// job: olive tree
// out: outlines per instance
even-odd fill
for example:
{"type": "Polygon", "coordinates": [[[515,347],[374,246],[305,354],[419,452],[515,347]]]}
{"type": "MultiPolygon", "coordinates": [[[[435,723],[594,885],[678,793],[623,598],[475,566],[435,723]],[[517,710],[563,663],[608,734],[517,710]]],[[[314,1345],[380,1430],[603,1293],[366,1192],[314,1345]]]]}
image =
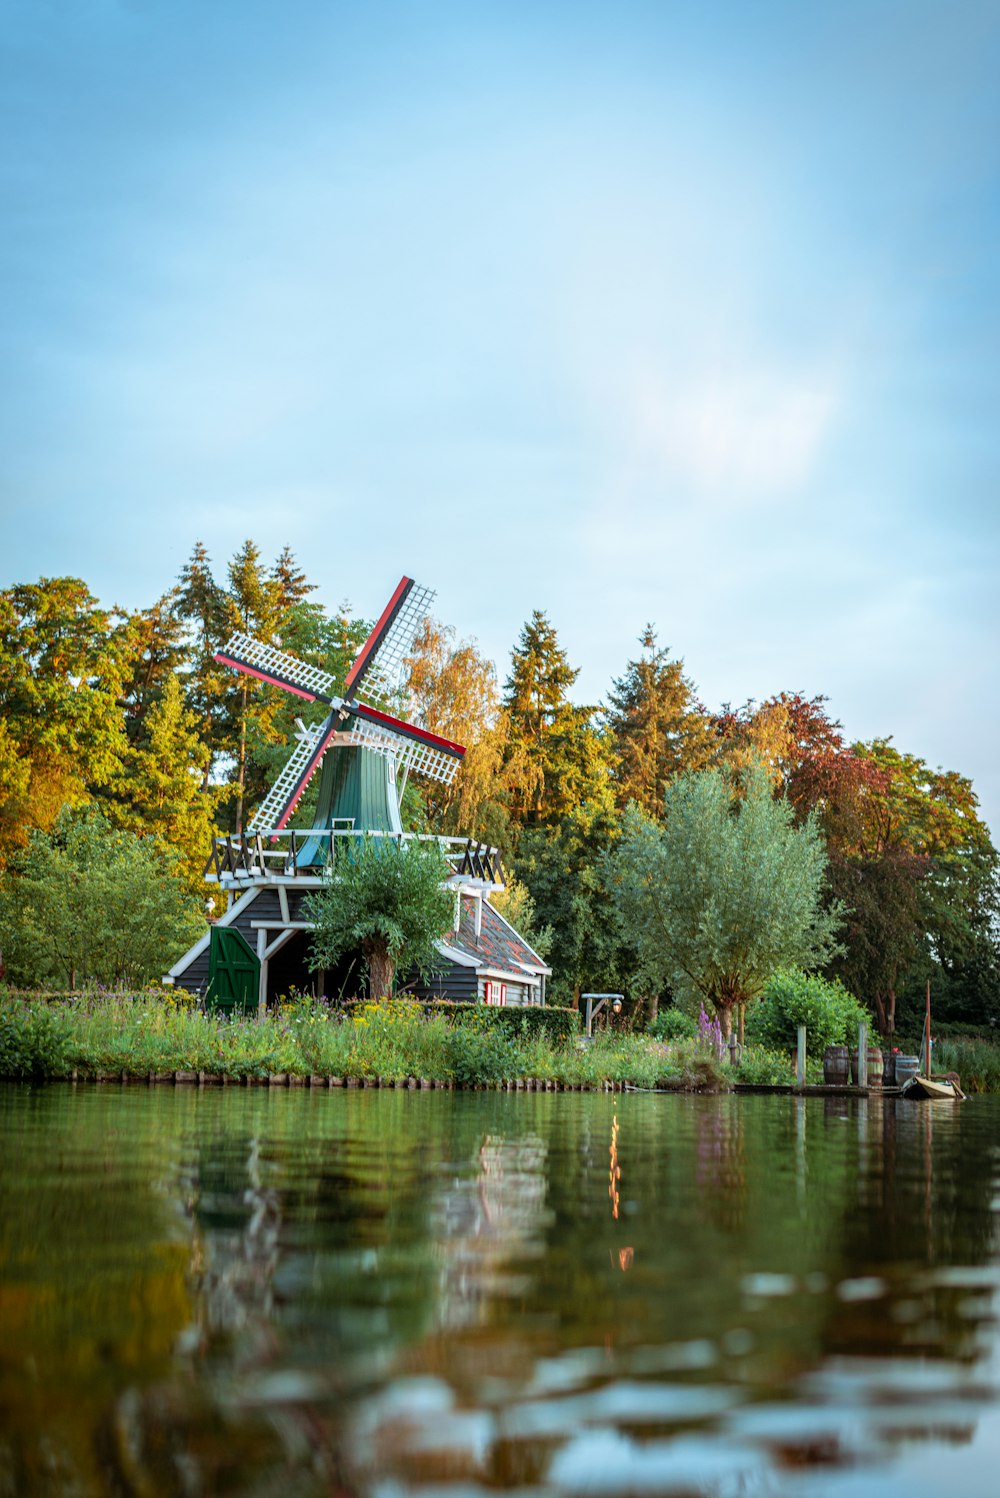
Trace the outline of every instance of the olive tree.
{"type": "Polygon", "coordinates": [[[366,837],[347,841],[347,847],[338,857],[329,881],[308,902],[309,917],[314,923],[311,964],[314,970],[334,966],[344,956],[361,951],[369,977],[370,997],[390,996],[397,966],[428,971],[436,956],[435,943],[452,925],[454,895],[444,885],[451,872],[437,843],[366,837]]]}
{"type": "Polygon", "coordinates": [[[796,826],[792,806],[775,793],[762,766],[753,764],[740,781],[717,768],[680,776],[666,791],[664,824],[657,824],[633,804],[625,813],[622,838],[609,861],[611,885],[620,916],[638,948],[643,978],[657,986],[669,984],[680,1001],[705,1002],[716,1010],[724,1037],[730,1036],[734,1009],[758,997],[771,974],[780,966],[818,967],[832,956],[842,908],[822,903],[826,856],[822,838],[813,817],[796,826]]]}

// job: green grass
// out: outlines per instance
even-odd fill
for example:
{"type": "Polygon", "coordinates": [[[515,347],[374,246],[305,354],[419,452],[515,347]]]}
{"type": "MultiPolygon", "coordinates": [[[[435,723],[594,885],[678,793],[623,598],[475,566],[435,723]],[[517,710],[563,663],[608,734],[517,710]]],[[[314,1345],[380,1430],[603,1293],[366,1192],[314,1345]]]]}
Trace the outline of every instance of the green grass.
{"type": "Polygon", "coordinates": [[[980,1039],[949,1039],[938,1041],[932,1048],[932,1066],[934,1075],[954,1070],[959,1076],[962,1088],[967,1093],[1000,1093],[1000,1047],[980,1039]]]}
{"type": "Polygon", "coordinates": [[[322,1003],[295,1000],[262,1020],[206,1015],[177,995],[160,991],[148,994],[96,994],[59,998],[0,997],[0,1076],[13,1078],[111,1074],[137,1077],[186,1071],[244,1080],[282,1074],[396,1082],[417,1078],[463,1086],[502,1085],[527,1079],[575,1087],[631,1086],[711,1091],[725,1086],[722,1070],[699,1042],[685,1038],[671,1043],[607,1030],[588,1044],[571,1035],[561,1040],[542,1027],[498,1027],[486,1008],[451,1025],[445,1012],[426,1013],[420,1005],[403,1000],[355,1005],[347,1015],[322,1003]]]}

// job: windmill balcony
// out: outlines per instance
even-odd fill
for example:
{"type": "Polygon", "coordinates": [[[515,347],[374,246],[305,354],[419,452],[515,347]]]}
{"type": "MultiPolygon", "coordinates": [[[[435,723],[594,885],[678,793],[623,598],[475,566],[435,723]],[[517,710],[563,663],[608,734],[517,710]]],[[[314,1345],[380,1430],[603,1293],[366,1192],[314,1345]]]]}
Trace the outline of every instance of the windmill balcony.
{"type": "Polygon", "coordinates": [[[299,887],[320,885],[335,868],[338,856],[346,856],[349,843],[364,837],[389,839],[397,843],[416,841],[437,843],[452,873],[447,884],[488,894],[505,888],[498,849],[468,838],[429,834],[366,832],[345,824],[315,829],[276,829],[214,838],[204,872],[206,880],[233,892],[256,884],[295,882],[299,887]]]}

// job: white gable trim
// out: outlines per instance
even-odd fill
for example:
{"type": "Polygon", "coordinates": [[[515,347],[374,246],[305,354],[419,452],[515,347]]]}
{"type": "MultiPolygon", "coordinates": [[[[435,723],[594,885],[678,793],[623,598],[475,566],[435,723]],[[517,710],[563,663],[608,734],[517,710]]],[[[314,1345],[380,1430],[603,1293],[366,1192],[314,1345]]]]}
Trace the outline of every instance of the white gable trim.
{"type": "MultiPolygon", "coordinates": [[[[204,934],[169,970],[163,981],[170,984],[199,956],[209,947],[212,926],[209,926],[204,934]]],[[[248,889],[214,924],[221,927],[230,925],[243,910],[256,899],[262,887],[258,885],[248,889]]]]}
{"type": "Polygon", "coordinates": [[[491,911],[497,918],[518,940],[521,944],[536,960],[536,971],[547,976],[551,975],[552,969],[546,965],[537,952],[532,949],[521,933],[516,930],[508,920],[487,900],[486,903],[491,911]]]}
{"type": "Polygon", "coordinates": [[[478,968],[478,959],[456,948],[450,946],[443,941],[438,941],[436,945],[439,952],[449,961],[460,966],[478,968]]]}

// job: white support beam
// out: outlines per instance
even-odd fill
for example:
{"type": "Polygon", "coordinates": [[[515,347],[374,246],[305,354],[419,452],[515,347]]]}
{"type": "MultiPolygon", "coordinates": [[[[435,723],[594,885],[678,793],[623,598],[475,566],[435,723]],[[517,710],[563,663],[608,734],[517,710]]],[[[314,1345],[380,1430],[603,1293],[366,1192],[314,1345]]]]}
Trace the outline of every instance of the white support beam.
{"type": "Polygon", "coordinates": [[[258,923],[253,923],[257,928],[257,955],[260,962],[259,988],[258,995],[258,1019],[263,1019],[266,1013],[268,964],[266,959],[267,939],[266,929],[258,925],[258,923]]]}
{"type": "Polygon", "coordinates": [[[279,934],[265,949],[264,958],[269,962],[270,958],[286,944],[296,933],[296,929],[286,929],[279,934]]]}

